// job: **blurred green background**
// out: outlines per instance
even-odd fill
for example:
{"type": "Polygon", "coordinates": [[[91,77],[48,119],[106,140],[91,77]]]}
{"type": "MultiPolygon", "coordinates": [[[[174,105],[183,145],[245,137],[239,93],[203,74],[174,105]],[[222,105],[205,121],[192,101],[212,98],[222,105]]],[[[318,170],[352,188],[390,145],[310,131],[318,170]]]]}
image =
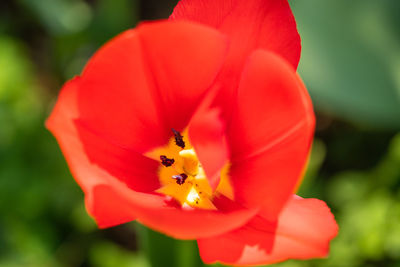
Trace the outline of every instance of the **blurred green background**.
{"type": "MultiPolygon", "coordinates": [[[[68,79],[79,73],[87,60],[104,42],[124,30],[134,27],[139,20],[167,18],[177,0],[1,0],[0,5],[0,266],[41,266],[152,267],[175,266],[180,267],[205,266],[200,262],[195,242],[174,240],[132,223],[105,230],[98,230],[94,222],[86,213],[83,204],[83,194],[71,176],[54,138],[44,129],[44,120],[51,110],[61,85],[68,79]]],[[[316,138],[308,171],[299,193],[302,197],[315,197],[325,200],[330,206],[340,226],[340,235],[332,242],[330,258],[321,260],[291,261],[276,265],[284,267],[333,266],[400,266],[400,0],[292,0],[291,3],[303,41],[303,51],[299,71],[305,81],[315,104],[317,116],[316,138]]]]}

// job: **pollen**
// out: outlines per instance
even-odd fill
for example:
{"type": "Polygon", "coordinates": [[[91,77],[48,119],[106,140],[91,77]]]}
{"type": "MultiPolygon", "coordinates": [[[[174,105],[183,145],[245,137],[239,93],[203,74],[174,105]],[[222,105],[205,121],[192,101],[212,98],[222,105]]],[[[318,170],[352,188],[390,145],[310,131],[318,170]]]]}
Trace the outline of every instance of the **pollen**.
{"type": "Polygon", "coordinates": [[[158,173],[161,185],[155,192],[171,197],[181,204],[182,208],[193,208],[214,210],[216,208],[213,203],[213,198],[218,195],[224,195],[229,198],[233,199],[232,187],[230,186],[228,173],[229,165],[221,170],[221,178],[220,183],[214,192],[208,181],[207,177],[195,151],[187,137],[188,135],[186,130],[182,134],[174,129],[172,129],[172,136],[169,142],[166,146],[158,148],[145,155],[151,158],[161,160],[161,162],[158,173]]]}

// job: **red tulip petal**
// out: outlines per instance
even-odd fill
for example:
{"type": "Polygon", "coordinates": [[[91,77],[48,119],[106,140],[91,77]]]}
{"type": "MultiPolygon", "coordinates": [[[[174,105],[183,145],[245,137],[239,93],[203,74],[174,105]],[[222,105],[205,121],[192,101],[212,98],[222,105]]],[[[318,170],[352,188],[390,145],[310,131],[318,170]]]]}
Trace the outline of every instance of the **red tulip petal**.
{"type": "Polygon", "coordinates": [[[229,37],[231,44],[229,59],[231,66],[244,61],[247,56],[255,49],[260,49],[271,50],[279,54],[291,63],[296,69],[300,58],[301,45],[300,44],[300,37],[297,31],[296,23],[287,0],[211,0],[181,0],[175,8],[171,18],[174,19],[184,19],[199,22],[216,28],[229,37]]]}
{"type": "Polygon", "coordinates": [[[139,192],[132,190],[108,172],[89,160],[77,130],[75,120],[79,115],[77,99],[81,78],[76,78],[65,85],[60,94],[59,99],[50,117],[46,123],[47,128],[55,135],[71,169],[72,174],[85,192],[86,204],[88,211],[95,219],[100,227],[107,227],[130,221],[136,218],[141,222],[157,230],[174,237],[186,239],[196,239],[202,237],[208,237],[234,229],[244,224],[257,213],[258,209],[244,209],[238,206],[224,207],[223,211],[193,210],[186,210],[169,205],[163,196],[139,192]]]}
{"type": "Polygon", "coordinates": [[[308,155],[312,140],[315,121],[311,102],[306,89],[293,68],[282,58],[271,52],[258,50],[251,55],[243,72],[237,96],[236,109],[233,114],[228,134],[232,165],[230,172],[231,181],[234,188],[235,197],[237,201],[247,203],[248,206],[260,205],[269,210],[271,220],[276,217],[293,191],[301,176],[308,155]]]}
{"type": "Polygon", "coordinates": [[[226,141],[225,130],[226,130],[225,125],[220,116],[220,109],[215,107],[211,107],[211,103],[213,100],[217,90],[212,91],[214,92],[209,93],[193,117],[189,125],[189,138],[204,169],[210,184],[213,189],[217,188],[220,178],[220,173],[225,164],[227,164],[229,159],[229,154],[226,141]]]}
{"type": "Polygon", "coordinates": [[[169,137],[168,133],[162,127],[162,121],[161,110],[154,102],[153,96],[143,64],[141,46],[137,30],[129,30],[114,38],[104,46],[91,58],[82,75],[81,82],[78,101],[81,121],[93,131],[112,141],[119,146],[141,152],[152,146],[165,142],[169,137]],[[159,131],[148,130],[160,128],[159,131]]]}
{"type": "Polygon", "coordinates": [[[82,75],[78,92],[78,99],[80,115],[76,125],[79,135],[89,159],[136,191],[153,191],[160,187],[157,174],[158,163],[143,157],[141,153],[152,148],[165,144],[172,135],[171,128],[179,129],[187,125],[197,106],[202,100],[220,67],[226,48],[225,38],[213,29],[191,23],[167,21],[142,25],[135,30],[128,31],[111,41],[97,53],[89,63],[82,75]],[[125,64],[115,65],[117,61],[125,64]]]}
{"type": "MultiPolygon", "coordinates": [[[[79,115],[77,101],[79,84],[81,80],[78,76],[65,84],[59,95],[58,101],[46,123],[46,127],[51,131],[56,138],[65,157],[72,173],[75,179],[87,196],[90,195],[93,187],[102,182],[103,178],[101,169],[97,166],[89,162],[83,150],[83,146],[81,141],[78,137],[78,133],[74,121],[79,115]]],[[[98,223],[111,226],[134,220],[135,218],[134,214],[125,210],[125,205],[117,200],[111,202],[103,201],[98,204],[101,212],[98,217],[98,223]],[[108,205],[112,203],[114,205],[108,205]]]]}
{"type": "Polygon", "coordinates": [[[93,188],[92,201],[88,201],[88,208],[96,219],[102,211],[101,207],[96,207],[105,199],[109,199],[123,203],[127,210],[136,216],[138,221],[151,228],[164,233],[175,238],[184,239],[194,239],[211,237],[239,227],[245,224],[257,213],[257,209],[249,210],[251,209],[236,208],[225,212],[194,209],[183,209],[167,205],[163,196],[130,191],[123,187],[115,185],[100,185],[93,188]]]}
{"type": "Polygon", "coordinates": [[[187,126],[190,118],[217,74],[226,54],[226,42],[224,37],[215,30],[204,26],[191,23],[166,21],[162,22],[142,24],[137,29],[128,31],[120,35],[109,42],[95,54],[83,72],[81,85],[83,89],[79,91],[79,102],[80,118],[87,128],[122,147],[144,153],[158,146],[164,145],[172,135],[171,128],[180,129],[187,126]]]}
{"type": "Polygon", "coordinates": [[[160,166],[160,162],[154,160],[144,156],[132,150],[121,147],[104,137],[88,128],[81,120],[75,120],[75,126],[78,132],[81,143],[84,144],[84,148],[89,160],[93,159],[93,163],[98,165],[102,168],[107,171],[113,176],[125,183],[128,187],[134,190],[144,192],[151,192],[160,188],[160,183],[158,175],[158,169],[160,166]]]}
{"type": "Polygon", "coordinates": [[[173,22],[165,23],[143,24],[139,29],[143,52],[148,69],[148,76],[153,78],[155,89],[160,102],[159,105],[163,106],[165,114],[164,119],[166,120],[169,131],[172,127],[178,130],[182,130],[188,125],[189,121],[214,81],[226,57],[227,49],[227,42],[225,37],[219,32],[211,28],[197,24],[193,24],[188,22],[173,22]]]}
{"type": "Polygon", "coordinates": [[[223,235],[211,238],[198,240],[200,254],[203,260],[207,263],[213,263],[217,261],[225,264],[244,265],[251,265],[270,264],[290,259],[305,259],[326,257],[329,251],[329,243],[337,234],[338,228],[333,216],[324,202],[316,199],[304,199],[294,196],[287,204],[280,215],[277,228],[275,229],[274,225],[258,216],[252,220],[245,226],[239,229],[223,235]]]}
{"type": "Polygon", "coordinates": [[[301,48],[299,35],[296,28],[296,23],[287,0],[181,0],[174,9],[171,19],[178,20],[188,20],[202,23],[215,28],[227,35],[230,42],[228,54],[217,80],[221,84],[221,88],[217,96],[217,101],[222,108],[222,117],[226,120],[231,117],[231,103],[235,96],[238,87],[240,74],[247,58],[254,50],[260,49],[273,51],[282,56],[296,68],[299,61],[301,48]]]}

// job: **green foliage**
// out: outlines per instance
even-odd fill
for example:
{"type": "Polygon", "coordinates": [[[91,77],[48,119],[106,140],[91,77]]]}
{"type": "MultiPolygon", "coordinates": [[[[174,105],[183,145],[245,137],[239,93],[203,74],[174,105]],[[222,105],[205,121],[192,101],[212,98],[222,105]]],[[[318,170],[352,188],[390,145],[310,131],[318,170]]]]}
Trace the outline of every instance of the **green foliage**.
{"type": "Polygon", "coordinates": [[[323,111],[348,120],[356,124],[362,124],[377,128],[400,129],[400,39],[397,33],[399,27],[392,22],[397,19],[400,9],[397,0],[385,0],[381,1],[369,0],[357,0],[353,1],[341,0],[308,0],[306,1],[293,1],[294,12],[302,39],[302,57],[299,71],[306,83],[317,108],[323,111]]]}
{"type": "Polygon", "coordinates": [[[145,252],[151,266],[167,266],[184,267],[188,266],[195,267],[199,267],[203,266],[198,251],[197,246],[195,241],[186,241],[176,240],[149,229],[139,224],[135,224],[138,231],[140,243],[139,244],[145,252]]]}
{"type": "Polygon", "coordinates": [[[122,248],[110,242],[103,242],[95,243],[91,249],[90,254],[91,263],[95,266],[102,267],[116,267],[114,266],[123,267],[150,267],[150,266],[147,260],[144,256],[139,254],[133,253],[122,248]]]}
{"type": "Polygon", "coordinates": [[[61,0],[43,0],[39,1],[31,0],[18,0],[22,5],[31,10],[44,27],[52,34],[57,35],[63,35],[81,31],[89,25],[92,15],[90,7],[84,2],[80,0],[73,0],[69,1],[61,0]]]}
{"type": "Polygon", "coordinates": [[[0,209],[4,215],[0,217],[0,227],[3,232],[0,236],[0,243],[3,248],[0,252],[0,265],[6,265],[15,266],[29,264],[33,266],[51,266],[55,263],[52,251],[57,245],[57,237],[59,230],[57,226],[57,216],[67,216],[72,205],[76,205],[79,200],[77,187],[69,183],[69,177],[61,156],[55,144],[43,127],[44,100],[40,97],[41,89],[33,71],[33,64],[28,58],[24,46],[18,41],[5,37],[0,37],[0,66],[3,71],[0,77],[0,137],[0,194],[1,198],[0,209]]]}
{"type": "MultiPolygon", "coordinates": [[[[396,261],[400,260],[400,253],[399,240],[400,218],[399,214],[400,192],[399,186],[400,176],[400,135],[396,135],[389,146],[389,152],[376,167],[366,171],[348,171],[337,174],[328,185],[329,190],[328,197],[334,209],[338,210],[337,215],[338,220],[341,227],[339,236],[333,243],[331,255],[329,260],[333,265],[340,262],[345,258],[350,262],[359,262],[363,260],[378,263],[384,261],[396,261]]],[[[363,266],[354,264],[353,266],[363,266]]]]}

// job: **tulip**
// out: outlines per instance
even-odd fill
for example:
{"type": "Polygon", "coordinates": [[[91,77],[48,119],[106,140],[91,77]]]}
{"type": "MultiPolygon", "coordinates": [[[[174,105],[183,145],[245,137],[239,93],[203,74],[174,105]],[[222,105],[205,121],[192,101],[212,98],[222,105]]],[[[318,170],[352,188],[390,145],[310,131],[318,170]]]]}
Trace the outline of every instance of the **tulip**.
{"type": "Polygon", "coordinates": [[[101,228],[108,227],[135,220],[151,228],[178,239],[197,239],[201,257],[206,263],[221,262],[226,264],[247,265],[267,264],[290,259],[305,259],[326,256],[329,250],[329,242],[337,233],[337,226],[332,214],[324,202],[316,199],[303,199],[294,194],[302,178],[312,141],[315,122],[311,101],[304,85],[296,72],[300,51],[300,41],[293,16],[286,0],[209,1],[182,0],[175,9],[169,21],[146,22],[113,38],[93,56],[81,74],[65,84],[46,125],[56,138],[76,180],[84,191],[87,210],[101,228]]]}

